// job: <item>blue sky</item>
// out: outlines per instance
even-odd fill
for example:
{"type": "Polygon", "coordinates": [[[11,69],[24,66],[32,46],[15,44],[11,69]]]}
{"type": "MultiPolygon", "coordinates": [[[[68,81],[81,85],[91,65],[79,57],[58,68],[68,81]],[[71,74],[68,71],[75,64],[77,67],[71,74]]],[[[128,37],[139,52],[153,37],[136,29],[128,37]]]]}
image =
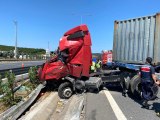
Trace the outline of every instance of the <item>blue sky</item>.
{"type": "Polygon", "coordinates": [[[57,48],[59,40],[64,33],[68,30],[72,28],[81,24],[81,14],[82,16],[82,23],[88,25],[91,34],[92,42],[92,52],[100,52],[103,50],[107,50],[112,49],[113,43],[113,36],[114,20],[122,20],[137,17],[152,15],[160,11],[160,0],[0,0],[0,45],[6,45],[15,46],[15,27],[13,21],[16,20],[18,21],[18,46],[21,47],[42,48],[46,49],[48,46],[48,40],[49,42],[49,46],[51,50],[55,50],[57,48]]]}

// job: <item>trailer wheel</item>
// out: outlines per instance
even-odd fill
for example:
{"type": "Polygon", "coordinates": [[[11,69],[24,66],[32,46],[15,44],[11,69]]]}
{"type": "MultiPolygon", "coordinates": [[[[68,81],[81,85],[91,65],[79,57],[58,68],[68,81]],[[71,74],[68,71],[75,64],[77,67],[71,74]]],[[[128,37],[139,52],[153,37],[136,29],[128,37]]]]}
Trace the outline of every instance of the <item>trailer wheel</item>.
{"type": "Polygon", "coordinates": [[[159,85],[158,87],[155,83],[152,88],[151,88],[153,92],[153,96],[152,96],[151,100],[155,100],[157,97],[158,92],[159,88],[159,85]]]}
{"type": "Polygon", "coordinates": [[[138,75],[135,75],[131,80],[130,87],[131,85],[131,91],[136,98],[140,99],[141,97],[141,81],[138,75]]]}
{"type": "Polygon", "coordinates": [[[71,97],[73,93],[72,84],[68,82],[65,82],[61,84],[58,89],[58,93],[59,97],[63,99],[67,99],[71,97]]]}
{"type": "MultiPolygon", "coordinates": [[[[141,97],[141,88],[142,90],[141,85],[141,81],[138,75],[137,75],[133,77],[130,86],[131,84],[131,91],[136,98],[140,99],[141,97]]],[[[156,97],[157,96],[159,87],[156,85],[155,85],[152,87],[153,95],[151,99],[154,100],[156,97]]]]}

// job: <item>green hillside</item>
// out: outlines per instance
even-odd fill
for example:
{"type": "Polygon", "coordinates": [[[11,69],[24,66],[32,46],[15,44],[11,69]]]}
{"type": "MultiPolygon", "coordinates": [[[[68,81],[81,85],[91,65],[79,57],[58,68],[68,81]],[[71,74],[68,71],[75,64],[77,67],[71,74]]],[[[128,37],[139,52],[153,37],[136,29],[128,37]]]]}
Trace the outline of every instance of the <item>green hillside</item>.
{"type": "MultiPolygon", "coordinates": [[[[37,49],[33,48],[28,48],[18,47],[18,50],[21,55],[21,53],[28,54],[45,54],[46,50],[45,52],[45,49],[41,49],[35,48],[37,49]]],[[[12,52],[15,48],[16,47],[10,46],[0,45],[0,51],[11,51],[12,49],[12,52]]]]}

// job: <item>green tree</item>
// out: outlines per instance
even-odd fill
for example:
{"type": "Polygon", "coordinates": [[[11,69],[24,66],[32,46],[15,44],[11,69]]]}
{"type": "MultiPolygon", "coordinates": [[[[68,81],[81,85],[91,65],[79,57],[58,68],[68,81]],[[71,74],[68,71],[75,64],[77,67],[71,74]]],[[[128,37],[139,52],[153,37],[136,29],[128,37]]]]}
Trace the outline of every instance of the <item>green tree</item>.
{"type": "MultiPolygon", "coordinates": [[[[46,51],[43,49],[32,48],[28,48],[18,47],[19,53],[23,53],[22,52],[26,54],[30,54],[28,53],[40,55],[41,54],[45,54],[46,51]]],[[[0,50],[3,51],[8,51],[12,50],[13,52],[14,48],[13,46],[8,46],[0,45],[0,50]]]]}
{"type": "Polygon", "coordinates": [[[2,99],[5,104],[11,106],[15,104],[14,93],[13,89],[14,89],[15,74],[10,71],[11,72],[6,72],[5,75],[6,78],[8,79],[7,82],[3,83],[1,81],[1,86],[3,94],[5,93],[5,95],[2,99]]]}
{"type": "Polygon", "coordinates": [[[11,49],[9,53],[10,58],[13,58],[14,57],[14,53],[11,49]]]}
{"type": "Polygon", "coordinates": [[[8,54],[7,52],[3,52],[2,57],[7,58],[8,54]]]}
{"type": "Polygon", "coordinates": [[[39,82],[37,74],[38,74],[37,71],[38,69],[35,65],[34,67],[30,67],[29,72],[29,78],[31,82],[31,83],[36,84],[40,83],[39,82]]]}
{"type": "Polygon", "coordinates": [[[3,55],[2,51],[1,53],[0,51],[0,57],[4,56],[3,55]]]}
{"type": "Polygon", "coordinates": [[[2,87],[1,88],[2,83],[2,79],[0,74],[0,95],[3,94],[2,87]]]}

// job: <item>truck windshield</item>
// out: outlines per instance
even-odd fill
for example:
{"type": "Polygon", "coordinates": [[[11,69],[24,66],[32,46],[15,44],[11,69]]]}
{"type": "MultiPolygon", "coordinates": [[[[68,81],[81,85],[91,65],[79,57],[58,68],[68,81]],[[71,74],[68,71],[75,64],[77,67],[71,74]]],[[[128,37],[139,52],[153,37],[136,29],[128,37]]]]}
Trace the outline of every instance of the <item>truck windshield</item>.
{"type": "Polygon", "coordinates": [[[66,50],[60,51],[58,50],[57,52],[58,56],[58,60],[60,60],[65,63],[66,63],[66,61],[68,57],[69,53],[68,49],[64,49],[66,50]]]}

